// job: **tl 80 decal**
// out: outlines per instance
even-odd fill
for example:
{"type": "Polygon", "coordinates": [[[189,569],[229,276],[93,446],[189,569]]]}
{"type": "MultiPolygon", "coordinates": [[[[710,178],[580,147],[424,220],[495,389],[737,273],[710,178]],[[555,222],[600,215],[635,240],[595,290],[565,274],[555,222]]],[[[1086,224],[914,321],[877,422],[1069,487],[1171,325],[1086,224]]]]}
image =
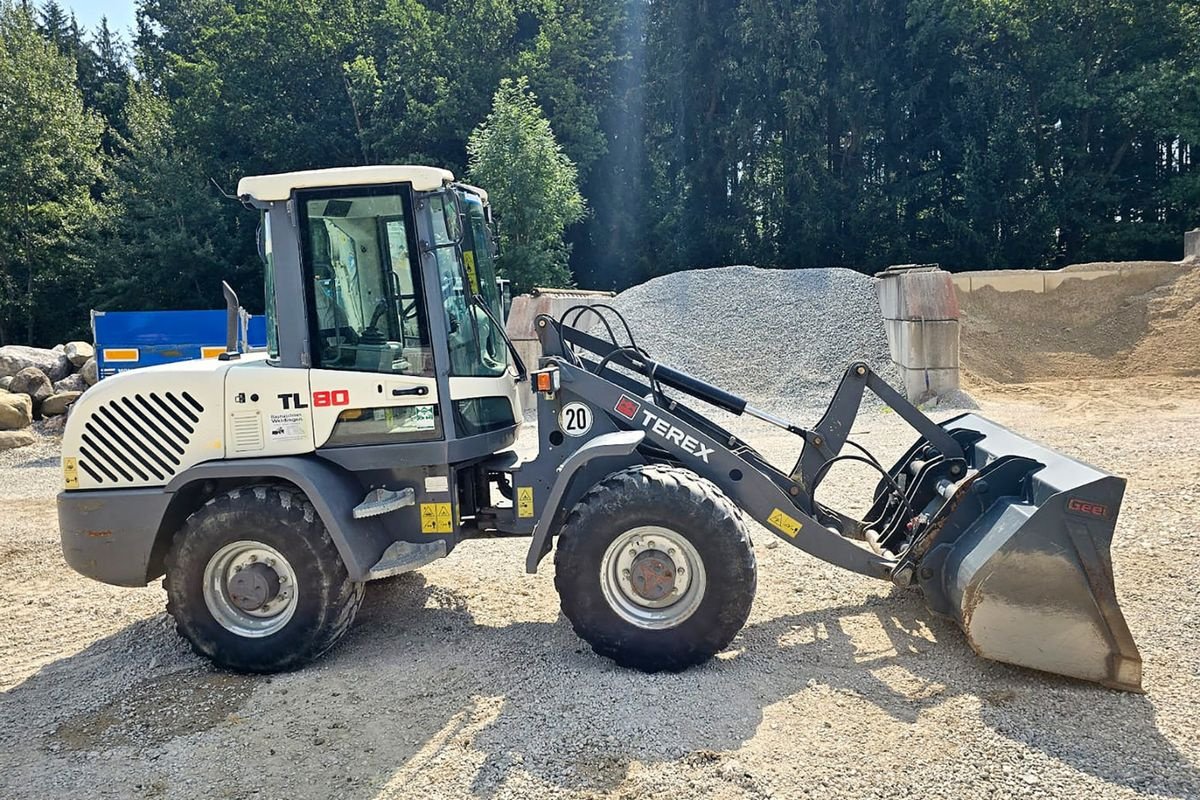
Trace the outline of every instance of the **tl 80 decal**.
{"type": "MultiPolygon", "coordinates": [[[[312,393],[312,407],[346,406],[350,403],[349,391],[344,389],[326,391],[317,391],[312,393]]],[[[284,410],[309,408],[309,404],[305,402],[300,393],[284,393],[278,395],[284,410]]]]}

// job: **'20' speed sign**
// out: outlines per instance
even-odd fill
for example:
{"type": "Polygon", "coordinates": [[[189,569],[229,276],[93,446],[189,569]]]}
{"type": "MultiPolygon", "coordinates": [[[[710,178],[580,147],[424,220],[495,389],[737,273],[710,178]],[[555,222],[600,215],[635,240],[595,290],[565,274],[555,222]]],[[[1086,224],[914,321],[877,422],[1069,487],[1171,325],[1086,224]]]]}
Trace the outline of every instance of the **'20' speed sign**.
{"type": "Polygon", "coordinates": [[[571,402],[563,405],[558,418],[559,426],[565,434],[575,437],[583,436],[589,432],[593,423],[593,413],[590,407],[581,402],[571,402]]]}

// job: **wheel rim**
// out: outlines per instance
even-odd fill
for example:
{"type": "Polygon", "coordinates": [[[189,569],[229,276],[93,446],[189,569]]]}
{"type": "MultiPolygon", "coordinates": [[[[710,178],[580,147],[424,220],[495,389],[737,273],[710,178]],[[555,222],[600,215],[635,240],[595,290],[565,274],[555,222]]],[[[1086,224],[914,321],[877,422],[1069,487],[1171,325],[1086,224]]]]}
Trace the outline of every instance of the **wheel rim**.
{"type": "Polygon", "coordinates": [[[659,526],[639,526],[617,537],[606,550],[600,566],[601,587],[609,606],[625,621],[643,629],[662,629],[678,626],[694,613],[703,599],[706,587],[706,576],[702,559],[693,545],[678,532],[659,526]]]}
{"type": "Polygon", "coordinates": [[[298,601],[298,588],[295,571],[285,557],[278,550],[259,542],[242,540],[225,545],[211,557],[205,569],[203,579],[203,593],[206,604],[214,619],[225,629],[241,637],[256,638],[272,635],[285,627],[294,615],[298,601]]]}

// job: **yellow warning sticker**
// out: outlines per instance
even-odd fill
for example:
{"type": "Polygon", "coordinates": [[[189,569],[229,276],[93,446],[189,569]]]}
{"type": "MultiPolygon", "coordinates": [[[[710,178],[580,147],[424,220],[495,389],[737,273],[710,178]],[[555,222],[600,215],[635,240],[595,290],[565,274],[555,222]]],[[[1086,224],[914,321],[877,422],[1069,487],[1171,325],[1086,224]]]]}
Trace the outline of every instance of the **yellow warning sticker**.
{"type": "Polygon", "coordinates": [[[464,266],[469,280],[471,289],[474,294],[480,294],[480,286],[475,263],[474,252],[466,249],[463,253],[464,266]]]}
{"type": "Polygon", "coordinates": [[[531,518],[534,514],[534,510],[533,487],[517,487],[517,509],[518,517],[523,518],[531,518]]]}
{"type": "Polygon", "coordinates": [[[63,462],[64,484],[67,489],[78,488],[77,458],[73,457],[63,457],[63,462]]]}
{"type": "Polygon", "coordinates": [[[430,534],[451,533],[453,529],[453,517],[450,503],[420,503],[421,527],[422,533],[430,534]]]}
{"type": "Polygon", "coordinates": [[[801,523],[781,510],[776,507],[769,516],[767,521],[785,534],[790,537],[795,538],[802,527],[801,523]]]}

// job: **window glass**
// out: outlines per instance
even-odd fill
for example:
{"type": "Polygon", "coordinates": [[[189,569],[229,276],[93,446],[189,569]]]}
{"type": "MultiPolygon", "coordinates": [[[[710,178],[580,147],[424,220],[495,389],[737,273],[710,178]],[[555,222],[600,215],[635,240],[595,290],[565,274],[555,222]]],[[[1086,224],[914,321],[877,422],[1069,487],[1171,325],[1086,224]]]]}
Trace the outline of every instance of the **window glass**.
{"type": "Polygon", "coordinates": [[[474,300],[479,288],[471,284],[480,279],[472,250],[464,250],[470,239],[460,228],[456,205],[447,193],[432,197],[429,204],[432,218],[432,227],[441,293],[448,332],[451,374],[458,376],[494,377],[504,374],[507,364],[505,345],[502,335],[494,326],[487,314],[474,300]],[[464,266],[471,252],[471,279],[464,266]]]}
{"type": "Polygon", "coordinates": [[[320,368],[357,370],[396,374],[433,375],[433,361],[426,322],[421,303],[421,286],[415,254],[410,252],[410,225],[402,196],[391,190],[363,190],[350,194],[337,192],[320,195],[304,194],[303,219],[305,253],[313,282],[315,354],[320,368]]]}
{"type": "Polygon", "coordinates": [[[275,293],[275,270],[271,238],[270,215],[269,211],[264,211],[259,232],[259,241],[260,253],[264,266],[264,282],[265,296],[264,301],[266,321],[267,345],[268,357],[276,360],[279,356],[277,321],[275,293]]]}

